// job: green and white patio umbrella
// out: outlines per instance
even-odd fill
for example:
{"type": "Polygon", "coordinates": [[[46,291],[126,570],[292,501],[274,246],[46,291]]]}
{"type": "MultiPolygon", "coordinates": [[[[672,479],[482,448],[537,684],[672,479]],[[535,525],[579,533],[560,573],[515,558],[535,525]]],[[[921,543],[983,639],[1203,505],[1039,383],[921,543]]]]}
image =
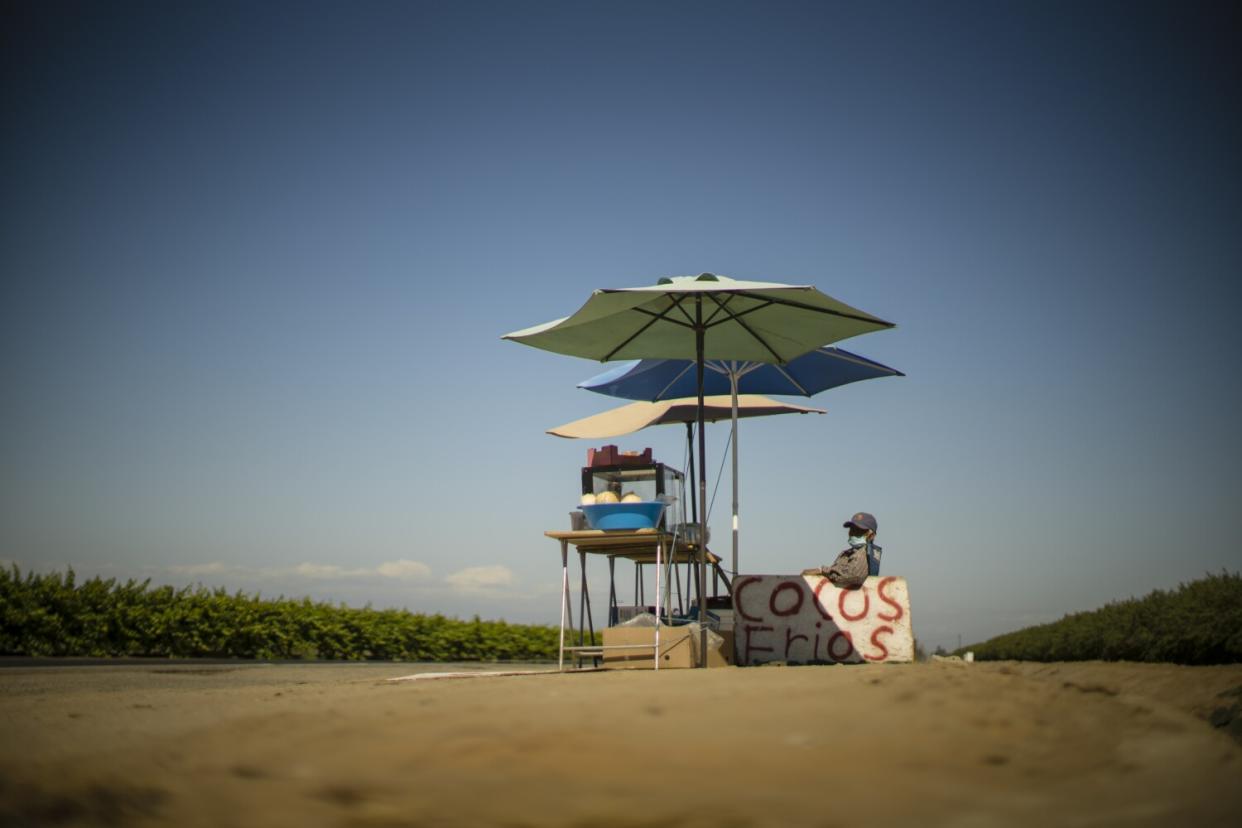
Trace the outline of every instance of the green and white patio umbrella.
{"type": "MultiPolygon", "coordinates": [[[[706,504],[705,437],[703,425],[703,372],[705,359],[734,360],[782,364],[814,348],[895,325],[826,295],[813,286],[737,280],[704,272],[698,276],[666,277],[653,286],[595,290],[583,306],[570,316],[507,334],[503,338],[545,350],[602,361],[653,358],[691,359],[696,361],[698,420],[700,538],[706,538],[706,504]]],[[[699,596],[706,595],[705,545],[699,544],[699,596]]]]}

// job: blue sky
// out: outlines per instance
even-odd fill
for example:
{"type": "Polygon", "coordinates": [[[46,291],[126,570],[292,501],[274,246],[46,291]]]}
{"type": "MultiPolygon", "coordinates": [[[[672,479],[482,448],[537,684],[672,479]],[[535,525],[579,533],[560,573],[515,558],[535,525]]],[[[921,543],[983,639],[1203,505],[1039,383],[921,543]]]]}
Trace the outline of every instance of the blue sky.
{"type": "MultiPolygon", "coordinates": [[[[593,290],[700,272],[812,285],[899,327],[839,343],[909,375],[852,385],[812,399],[828,416],[745,421],[742,431],[742,570],[783,574],[828,561],[843,544],[842,520],[859,509],[877,514],[886,572],[909,579],[916,635],[929,646],[953,646],[1239,565],[1238,278],[1242,268],[1238,14],[1224,4],[370,3],[13,4],[4,9],[0,370],[6,391],[0,446],[0,557],[36,571],[73,566],[78,572],[523,621],[555,621],[560,555],[542,531],[566,526],[587,444],[545,436],[544,429],[611,407],[609,399],[573,387],[602,366],[501,341],[501,334],[573,312],[593,290]]],[[[615,442],[681,465],[682,431],[653,429],[615,442]]],[[[727,479],[712,511],[716,551],[727,554],[727,479]]],[[[712,477],[722,460],[725,430],[708,430],[712,477]]]]}

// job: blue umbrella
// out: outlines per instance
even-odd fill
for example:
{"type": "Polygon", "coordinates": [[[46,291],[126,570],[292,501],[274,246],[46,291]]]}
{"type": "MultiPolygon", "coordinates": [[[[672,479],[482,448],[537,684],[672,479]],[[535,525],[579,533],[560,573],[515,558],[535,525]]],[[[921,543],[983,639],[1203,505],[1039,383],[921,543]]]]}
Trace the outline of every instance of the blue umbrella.
{"type": "MultiPolygon", "coordinates": [[[[837,347],[820,347],[783,364],[705,360],[704,395],[729,394],[733,392],[732,378],[736,375],[739,393],[771,394],[809,397],[828,389],[863,380],[889,376],[904,376],[903,372],[837,347]]],[[[693,396],[697,393],[694,360],[645,359],[626,362],[581,383],[579,387],[610,396],[634,400],[655,401],[693,396]]]]}
{"type": "MultiPolygon", "coordinates": [[[[840,348],[823,346],[795,358],[784,365],[743,361],[704,360],[703,393],[707,395],[732,394],[735,405],[738,393],[811,396],[825,390],[858,381],[889,376],[905,376],[902,372],[840,348]]],[[[579,387],[607,395],[629,399],[653,401],[690,396],[697,392],[696,363],[692,360],[664,359],[644,359],[624,363],[583,382],[579,387]]],[[[738,572],[738,499],[737,422],[736,407],[732,421],[733,499],[733,574],[738,572]]]]}

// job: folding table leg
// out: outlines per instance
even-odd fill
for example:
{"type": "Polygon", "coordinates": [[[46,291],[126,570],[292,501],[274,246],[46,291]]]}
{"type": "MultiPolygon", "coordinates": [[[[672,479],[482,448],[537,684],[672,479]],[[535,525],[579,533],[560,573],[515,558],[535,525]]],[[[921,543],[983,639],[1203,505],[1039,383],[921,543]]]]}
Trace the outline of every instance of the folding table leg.
{"type": "Polygon", "coordinates": [[[572,617],[570,613],[569,598],[568,563],[568,541],[560,540],[562,563],[562,583],[561,612],[558,657],[558,670],[563,671],[566,621],[572,626],[572,617]]]}
{"type": "Polygon", "coordinates": [[[615,567],[616,557],[610,555],[608,559],[609,563],[610,588],[609,605],[608,626],[616,626],[619,622],[619,615],[617,598],[615,580],[615,567]]]}
{"type": "MultiPolygon", "coordinates": [[[[593,617],[591,610],[588,584],[586,576],[586,552],[579,549],[580,563],[582,574],[582,593],[585,608],[580,619],[580,647],[583,642],[582,629],[584,621],[586,627],[589,631],[593,647],[595,643],[594,640],[593,617]]],[[[596,656],[592,656],[593,666],[598,667],[600,659],[596,656]]]]}

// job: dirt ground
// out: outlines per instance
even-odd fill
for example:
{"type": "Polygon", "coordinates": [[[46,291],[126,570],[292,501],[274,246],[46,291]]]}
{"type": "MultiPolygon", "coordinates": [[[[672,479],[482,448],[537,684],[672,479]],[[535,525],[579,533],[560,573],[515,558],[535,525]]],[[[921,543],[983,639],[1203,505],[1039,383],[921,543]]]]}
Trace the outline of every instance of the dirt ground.
{"type": "Polygon", "coordinates": [[[0,825],[355,826],[568,826],[596,828],[905,825],[1242,825],[1242,665],[1219,667],[1090,663],[939,663],[922,664],[600,672],[388,681],[411,672],[409,665],[305,666],[145,664],[110,667],[11,667],[0,670],[0,825]]]}

